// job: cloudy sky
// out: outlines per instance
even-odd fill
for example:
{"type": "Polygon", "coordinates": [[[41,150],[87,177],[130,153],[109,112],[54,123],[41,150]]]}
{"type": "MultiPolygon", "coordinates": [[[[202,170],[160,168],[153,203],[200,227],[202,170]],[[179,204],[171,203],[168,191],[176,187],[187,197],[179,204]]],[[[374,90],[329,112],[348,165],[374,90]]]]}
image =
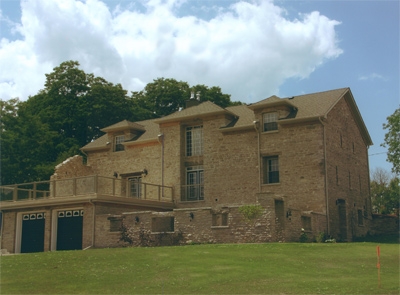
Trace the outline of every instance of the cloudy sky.
{"type": "Polygon", "coordinates": [[[312,1],[261,0],[257,1],[209,0],[0,0],[0,97],[4,100],[17,97],[24,101],[44,87],[45,75],[62,62],[68,60],[78,60],[84,71],[103,77],[113,83],[120,83],[129,91],[141,90],[146,84],[159,77],[171,78],[186,81],[191,85],[202,84],[221,87],[224,93],[231,94],[232,100],[252,103],[273,95],[284,97],[345,87],[350,87],[375,145],[370,148],[370,168],[381,167],[390,171],[391,165],[386,162],[386,149],[380,146],[384,137],[383,124],[399,105],[400,62],[399,57],[399,1],[330,1],[326,0],[312,1]]]}

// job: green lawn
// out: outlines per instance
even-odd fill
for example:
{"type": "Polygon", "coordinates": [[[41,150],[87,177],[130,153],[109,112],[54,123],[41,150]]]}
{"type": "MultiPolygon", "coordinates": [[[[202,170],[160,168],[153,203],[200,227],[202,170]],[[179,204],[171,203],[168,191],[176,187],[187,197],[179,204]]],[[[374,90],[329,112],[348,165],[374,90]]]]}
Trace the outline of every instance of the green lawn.
{"type": "Polygon", "coordinates": [[[83,251],[63,251],[5,256],[1,256],[1,294],[399,294],[399,244],[381,244],[381,285],[379,289],[376,250],[376,243],[344,243],[332,244],[268,243],[266,244],[239,244],[205,245],[147,248],[96,249],[83,251]]]}

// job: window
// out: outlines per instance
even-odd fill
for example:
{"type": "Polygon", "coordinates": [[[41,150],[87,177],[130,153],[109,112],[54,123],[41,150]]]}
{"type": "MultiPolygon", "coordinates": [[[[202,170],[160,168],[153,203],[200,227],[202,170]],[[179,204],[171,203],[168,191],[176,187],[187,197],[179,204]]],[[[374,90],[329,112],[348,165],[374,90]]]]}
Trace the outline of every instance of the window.
{"type": "Polygon", "coordinates": [[[363,226],[364,225],[363,222],[363,212],[362,210],[358,210],[358,224],[359,226],[363,226]]]}
{"type": "Polygon", "coordinates": [[[278,156],[274,156],[272,157],[264,157],[263,160],[263,172],[264,170],[263,179],[263,183],[266,184],[279,183],[279,165],[278,156]]]}
{"type": "Polygon", "coordinates": [[[130,197],[139,198],[141,197],[142,191],[142,187],[141,180],[142,180],[141,176],[134,176],[136,177],[129,178],[129,183],[130,197]]]}
{"type": "Polygon", "coordinates": [[[228,226],[228,213],[216,213],[212,215],[212,226],[228,226]]]}
{"type": "Polygon", "coordinates": [[[192,167],[187,167],[186,176],[186,185],[184,186],[184,190],[182,196],[182,201],[191,201],[204,200],[204,186],[203,182],[204,180],[204,175],[203,166],[194,166],[192,167]]]}
{"type": "Polygon", "coordinates": [[[118,217],[109,217],[110,225],[110,232],[117,232],[121,231],[122,225],[122,218],[118,217]]]}
{"type": "Polygon", "coordinates": [[[278,128],[277,122],[278,118],[278,113],[274,112],[270,112],[272,113],[267,113],[263,114],[263,131],[265,132],[275,130],[279,129],[278,128]]]}
{"type": "Polygon", "coordinates": [[[174,232],[174,217],[154,217],[152,218],[151,231],[154,232],[174,232]]]}
{"type": "Polygon", "coordinates": [[[311,217],[307,216],[301,216],[301,218],[302,228],[306,231],[312,231],[311,222],[311,217]]]}
{"type": "Polygon", "coordinates": [[[186,130],[186,156],[198,156],[203,154],[203,128],[202,124],[197,126],[187,127],[186,130]]]}
{"type": "Polygon", "coordinates": [[[124,145],[122,144],[124,141],[125,140],[124,135],[118,135],[120,136],[115,136],[115,146],[114,151],[123,151],[124,149],[124,145]]]}

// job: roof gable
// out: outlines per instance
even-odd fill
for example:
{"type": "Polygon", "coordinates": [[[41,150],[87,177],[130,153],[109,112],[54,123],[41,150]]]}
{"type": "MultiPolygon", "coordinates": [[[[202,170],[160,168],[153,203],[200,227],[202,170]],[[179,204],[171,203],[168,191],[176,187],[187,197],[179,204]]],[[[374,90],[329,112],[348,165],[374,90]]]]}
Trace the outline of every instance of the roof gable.
{"type": "Polygon", "coordinates": [[[233,115],[229,111],[209,101],[205,101],[196,106],[193,106],[174,113],[158,119],[153,120],[156,123],[164,123],[168,122],[179,121],[196,118],[197,117],[203,117],[209,115],[224,114],[228,114],[233,115]]]}
{"type": "Polygon", "coordinates": [[[126,120],[124,120],[122,121],[107,127],[104,128],[100,130],[104,132],[109,132],[126,130],[130,130],[145,131],[145,127],[137,123],[126,120]]]}

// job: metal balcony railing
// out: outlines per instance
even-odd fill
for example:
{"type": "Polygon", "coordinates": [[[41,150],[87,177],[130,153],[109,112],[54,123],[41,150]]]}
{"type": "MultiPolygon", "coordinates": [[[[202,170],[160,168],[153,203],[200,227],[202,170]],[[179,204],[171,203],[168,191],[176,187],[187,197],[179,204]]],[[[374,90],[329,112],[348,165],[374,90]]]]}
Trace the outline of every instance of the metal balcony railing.
{"type": "Polygon", "coordinates": [[[0,186],[0,202],[11,201],[21,201],[41,199],[68,197],[91,195],[99,195],[129,198],[133,198],[166,202],[174,202],[173,187],[141,182],[134,182],[123,179],[119,179],[95,175],[80,177],[20,184],[0,186]]]}
{"type": "Polygon", "coordinates": [[[191,201],[195,201],[204,200],[204,184],[193,184],[191,185],[185,185],[181,186],[181,200],[182,202],[191,201]]]}

